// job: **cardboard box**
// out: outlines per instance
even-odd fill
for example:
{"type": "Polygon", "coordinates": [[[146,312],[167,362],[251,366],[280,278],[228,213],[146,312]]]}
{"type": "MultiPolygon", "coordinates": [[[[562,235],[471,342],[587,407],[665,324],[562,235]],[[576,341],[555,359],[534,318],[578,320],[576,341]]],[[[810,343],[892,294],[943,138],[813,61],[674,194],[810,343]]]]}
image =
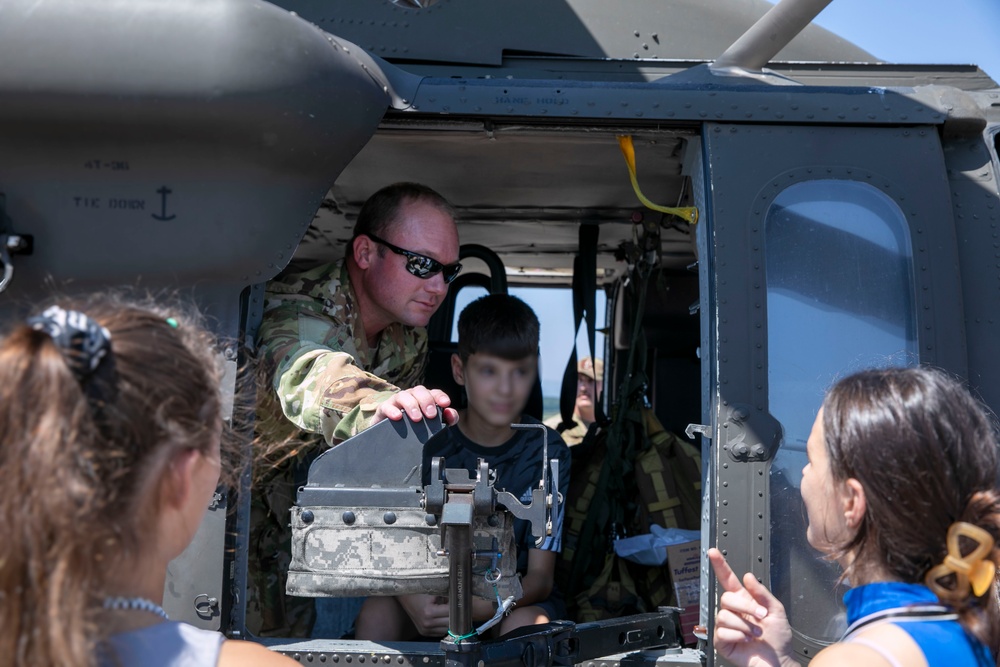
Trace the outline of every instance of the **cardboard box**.
{"type": "Polygon", "coordinates": [[[700,539],[667,547],[667,562],[677,600],[677,604],[682,610],[680,616],[683,636],[685,644],[693,644],[696,640],[693,631],[699,620],[700,610],[700,572],[701,546],[700,539]]]}

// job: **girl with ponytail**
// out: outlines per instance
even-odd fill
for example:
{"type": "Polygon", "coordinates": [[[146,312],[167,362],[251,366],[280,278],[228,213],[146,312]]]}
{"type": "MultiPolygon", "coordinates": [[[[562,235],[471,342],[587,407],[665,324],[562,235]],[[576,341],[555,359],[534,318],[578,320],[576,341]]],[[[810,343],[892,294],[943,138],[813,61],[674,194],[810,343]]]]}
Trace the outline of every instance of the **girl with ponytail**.
{"type": "MultiPolygon", "coordinates": [[[[167,563],[180,554],[192,539],[212,496],[231,445],[225,435],[220,390],[220,367],[212,339],[192,317],[148,303],[127,303],[119,297],[107,296],[49,308],[15,327],[0,343],[0,524],[5,528],[0,550],[0,663],[22,667],[172,666],[177,665],[296,664],[253,643],[227,641],[219,634],[168,621],[161,606],[167,563]]],[[[234,465],[225,465],[227,482],[239,471],[234,465]]]]}
{"type": "MultiPolygon", "coordinates": [[[[894,368],[861,372],[841,380],[828,392],[806,445],[809,461],[802,473],[801,492],[808,517],[807,539],[811,545],[843,568],[843,578],[853,586],[845,595],[849,627],[843,639],[818,653],[810,664],[815,667],[845,664],[863,667],[971,665],[992,667],[1000,639],[997,574],[1000,509],[997,481],[1000,462],[994,426],[985,409],[955,380],[931,368],[894,368]]],[[[740,581],[717,549],[708,554],[723,591],[714,629],[715,649],[736,665],[795,665],[790,629],[782,604],[749,573],[740,581]]]]}

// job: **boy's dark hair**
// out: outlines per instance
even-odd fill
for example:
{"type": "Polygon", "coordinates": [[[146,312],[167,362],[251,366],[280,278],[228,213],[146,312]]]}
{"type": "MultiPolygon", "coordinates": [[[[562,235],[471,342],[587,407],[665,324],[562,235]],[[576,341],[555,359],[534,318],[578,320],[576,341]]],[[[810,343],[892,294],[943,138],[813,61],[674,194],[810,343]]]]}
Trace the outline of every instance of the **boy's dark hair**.
{"type": "Polygon", "coordinates": [[[519,298],[503,294],[491,294],[473,301],[460,314],[458,325],[458,353],[464,364],[473,353],[485,353],[509,360],[519,360],[531,355],[537,355],[539,350],[539,321],[532,309],[519,298]]]}

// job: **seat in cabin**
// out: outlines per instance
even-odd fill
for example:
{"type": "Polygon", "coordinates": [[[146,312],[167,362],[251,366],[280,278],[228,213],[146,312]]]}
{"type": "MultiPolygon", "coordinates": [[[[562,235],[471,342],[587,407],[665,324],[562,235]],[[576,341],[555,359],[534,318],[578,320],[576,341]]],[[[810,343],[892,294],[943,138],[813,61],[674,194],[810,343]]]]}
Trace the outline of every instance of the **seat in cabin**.
{"type": "MultiPolygon", "coordinates": [[[[458,350],[457,341],[451,341],[451,332],[459,314],[455,312],[456,297],[464,287],[479,286],[492,293],[508,293],[505,269],[500,257],[492,250],[484,246],[473,244],[465,244],[460,247],[460,259],[477,258],[485,262],[490,271],[489,277],[479,273],[463,273],[452,283],[445,301],[433,317],[428,327],[429,339],[429,351],[424,383],[427,388],[443,390],[452,399],[452,407],[463,409],[468,406],[464,390],[454,379],[451,367],[451,358],[458,350]]],[[[524,411],[528,415],[541,420],[543,412],[543,398],[540,375],[538,376],[524,411]]]]}

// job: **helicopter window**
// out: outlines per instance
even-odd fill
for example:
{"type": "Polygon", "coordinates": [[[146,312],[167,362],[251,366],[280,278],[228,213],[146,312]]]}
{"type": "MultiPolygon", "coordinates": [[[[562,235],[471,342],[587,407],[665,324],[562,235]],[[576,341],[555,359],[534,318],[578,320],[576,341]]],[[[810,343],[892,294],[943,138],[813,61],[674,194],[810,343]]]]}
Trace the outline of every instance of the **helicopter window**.
{"type": "Polygon", "coordinates": [[[824,392],[837,378],[864,367],[914,364],[917,360],[917,349],[910,237],[904,214],[892,199],[867,183],[844,180],[822,180],[797,183],[778,194],[768,211],[765,223],[767,294],[769,408],[783,426],[783,439],[771,469],[771,583],[798,631],[819,641],[835,641],[843,632],[843,616],[836,584],[838,572],[808,545],[805,535],[805,514],[799,494],[801,471],[806,462],[805,445],[824,392]]]}

